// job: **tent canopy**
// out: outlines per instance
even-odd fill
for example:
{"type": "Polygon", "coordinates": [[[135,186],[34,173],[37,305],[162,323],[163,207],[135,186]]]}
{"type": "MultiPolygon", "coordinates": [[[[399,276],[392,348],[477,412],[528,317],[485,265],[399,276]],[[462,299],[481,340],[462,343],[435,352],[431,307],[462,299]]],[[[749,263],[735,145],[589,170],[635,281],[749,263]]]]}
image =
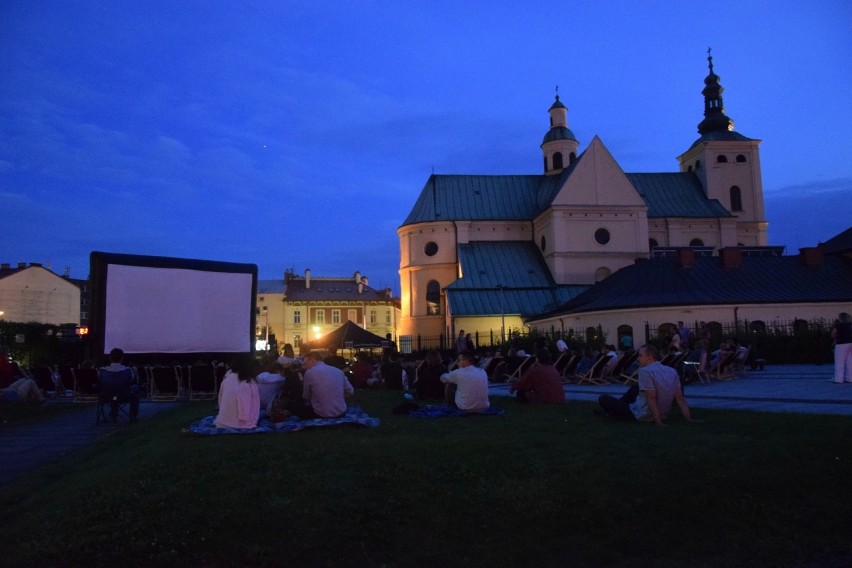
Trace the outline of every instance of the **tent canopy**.
{"type": "Polygon", "coordinates": [[[354,348],[368,348],[381,347],[383,342],[387,340],[364,329],[351,321],[348,321],[340,327],[318,339],[310,342],[310,349],[324,348],[331,350],[354,348]]]}

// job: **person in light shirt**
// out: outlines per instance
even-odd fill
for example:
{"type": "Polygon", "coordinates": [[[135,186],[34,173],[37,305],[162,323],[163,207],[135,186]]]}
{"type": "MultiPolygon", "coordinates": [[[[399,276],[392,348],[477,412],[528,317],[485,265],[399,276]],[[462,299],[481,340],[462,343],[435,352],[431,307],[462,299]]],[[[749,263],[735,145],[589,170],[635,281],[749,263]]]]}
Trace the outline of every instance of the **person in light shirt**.
{"type": "Polygon", "coordinates": [[[458,354],[458,367],[452,371],[441,375],[440,380],[447,385],[447,402],[466,413],[483,413],[491,407],[488,397],[488,377],[484,370],[475,365],[475,356],[466,350],[458,354]]]}

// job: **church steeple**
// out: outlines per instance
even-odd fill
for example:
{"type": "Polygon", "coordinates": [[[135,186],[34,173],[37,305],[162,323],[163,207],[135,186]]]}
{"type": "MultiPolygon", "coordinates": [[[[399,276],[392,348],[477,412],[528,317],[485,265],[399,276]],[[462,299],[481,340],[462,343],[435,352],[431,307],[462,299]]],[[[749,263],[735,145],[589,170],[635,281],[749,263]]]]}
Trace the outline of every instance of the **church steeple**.
{"type": "Polygon", "coordinates": [[[579,144],[573,133],[567,126],[567,107],[560,101],[557,85],[556,90],[555,101],[549,109],[550,121],[550,129],[546,134],[541,146],[544,156],[544,171],[546,175],[557,174],[570,165],[576,159],[577,149],[579,144]]]}
{"type": "Polygon", "coordinates": [[[728,132],[734,130],[734,123],[732,119],[726,116],[722,96],[724,89],[720,83],[720,77],[714,73],[712,57],[710,54],[711,50],[709,47],[707,51],[708,55],[709,75],[704,79],[705,86],[702,92],[704,96],[705,100],[704,120],[698,125],[698,132],[703,135],[712,132],[728,132]]]}

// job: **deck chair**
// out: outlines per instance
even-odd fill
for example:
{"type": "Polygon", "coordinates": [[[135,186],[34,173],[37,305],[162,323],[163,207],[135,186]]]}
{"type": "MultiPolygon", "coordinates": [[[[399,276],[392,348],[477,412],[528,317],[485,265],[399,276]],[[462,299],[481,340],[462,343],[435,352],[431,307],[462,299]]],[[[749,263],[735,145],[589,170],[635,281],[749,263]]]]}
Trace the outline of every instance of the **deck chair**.
{"type": "Polygon", "coordinates": [[[73,389],[73,402],[92,402],[97,400],[99,395],[99,385],[98,370],[94,368],[76,369],[71,369],[74,378],[73,389]]]}
{"type": "Polygon", "coordinates": [[[579,354],[573,354],[570,359],[566,364],[564,368],[561,373],[562,381],[564,383],[568,382],[574,375],[577,368],[582,358],[579,354]]]}
{"type": "Polygon", "coordinates": [[[210,365],[193,365],[188,368],[188,387],[190,400],[209,400],[215,398],[217,389],[217,385],[214,366],[210,365]]]}
{"type": "Polygon", "coordinates": [[[575,355],[569,352],[562,352],[556,360],[553,365],[555,369],[556,369],[560,376],[563,376],[567,366],[570,365],[575,355]]]}
{"type": "Polygon", "coordinates": [[[30,374],[37,385],[45,394],[52,393],[51,396],[57,396],[58,394],[56,383],[54,382],[52,370],[48,367],[44,366],[30,368],[30,374]]]}
{"type": "Polygon", "coordinates": [[[734,379],[735,375],[732,369],[732,366],[737,354],[736,352],[730,352],[721,357],[719,361],[709,369],[708,373],[710,377],[719,380],[726,381],[734,379]]]}
{"type": "Polygon", "coordinates": [[[603,385],[608,384],[608,381],[601,377],[604,368],[611,358],[612,356],[605,354],[601,354],[586,374],[580,375],[576,374],[574,375],[577,379],[577,385],[586,384],[603,385]]]}
{"type": "Polygon", "coordinates": [[[139,388],[132,368],[126,368],[122,371],[109,371],[105,369],[100,369],[98,375],[100,390],[97,400],[97,412],[96,423],[111,422],[116,422],[121,418],[125,418],[131,423],[135,422],[138,414],[139,396],[139,388]]]}
{"type": "Polygon", "coordinates": [[[745,365],[746,361],[748,361],[751,349],[751,346],[749,346],[744,349],[738,352],[731,365],[732,372],[736,374],[741,372],[745,372],[745,365]]]}
{"type": "Polygon", "coordinates": [[[687,351],[683,351],[679,353],[676,353],[672,359],[666,365],[673,368],[676,370],[678,370],[682,363],[689,353],[687,351]]]}
{"type": "Polygon", "coordinates": [[[61,391],[59,396],[65,397],[67,391],[71,391],[73,397],[74,385],[75,382],[73,372],[73,367],[69,365],[58,365],[57,370],[61,385],[56,385],[61,391]]]}
{"type": "Polygon", "coordinates": [[[608,365],[605,367],[601,377],[607,379],[611,377],[617,378],[621,376],[624,371],[638,358],[638,351],[631,351],[626,352],[616,361],[614,365],[608,365]]]}
{"type": "Polygon", "coordinates": [[[484,369],[489,380],[494,376],[494,372],[502,361],[502,357],[492,357],[488,362],[488,363],[484,369]]]}
{"type": "Polygon", "coordinates": [[[686,383],[693,378],[697,378],[702,384],[710,384],[709,368],[709,353],[705,348],[699,351],[697,361],[691,357],[683,361],[683,378],[686,383]]]}
{"type": "Polygon", "coordinates": [[[530,368],[535,361],[535,359],[533,356],[527,355],[519,363],[511,373],[504,373],[503,378],[504,381],[520,380],[520,379],[526,371],[526,370],[530,368]]]}
{"type": "Polygon", "coordinates": [[[151,380],[151,400],[162,401],[170,401],[177,400],[180,394],[180,376],[176,367],[168,366],[157,366],[149,368],[151,380]]]}

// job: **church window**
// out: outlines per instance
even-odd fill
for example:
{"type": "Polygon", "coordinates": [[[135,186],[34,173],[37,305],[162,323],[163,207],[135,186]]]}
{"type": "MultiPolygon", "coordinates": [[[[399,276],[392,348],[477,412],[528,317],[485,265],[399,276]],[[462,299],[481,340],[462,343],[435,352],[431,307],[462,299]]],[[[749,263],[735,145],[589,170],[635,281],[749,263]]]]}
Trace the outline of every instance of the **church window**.
{"type": "Polygon", "coordinates": [[[692,172],[693,170],[692,164],[691,166],[690,164],[687,168],[687,172],[692,172]]]}
{"type": "Polygon", "coordinates": [[[690,241],[689,246],[692,247],[700,247],[704,246],[704,244],[702,240],[697,238],[695,238],[690,241]]]}
{"type": "Polygon", "coordinates": [[[741,191],[738,186],[732,186],[730,189],[730,193],[731,211],[742,211],[742,200],[741,191]]]}
{"type": "Polygon", "coordinates": [[[697,160],[695,164],[695,168],[696,170],[700,169],[701,165],[701,164],[700,160],[697,160]]]}
{"type": "Polygon", "coordinates": [[[546,247],[546,240],[544,235],[542,235],[540,241],[540,248],[542,252],[544,252],[546,247]]]}
{"type": "Polygon", "coordinates": [[[562,169],[563,167],[563,158],[561,153],[560,152],[556,152],[553,156],[553,168],[556,169],[562,169]]]}
{"type": "Polygon", "coordinates": [[[597,243],[602,245],[606,245],[610,240],[610,234],[608,230],[604,228],[599,228],[595,233],[594,237],[597,243]]]}
{"type": "Polygon", "coordinates": [[[718,155],[717,158],[717,162],[720,163],[727,163],[727,156],[723,155],[718,155]]]}
{"type": "Polygon", "coordinates": [[[576,160],[576,154],[573,152],[572,151],[569,155],[569,165],[574,163],[576,160]]]}
{"type": "Polygon", "coordinates": [[[655,239],[651,238],[650,240],[649,238],[649,250],[653,250],[655,248],[659,246],[658,241],[655,239]]]}
{"type": "Polygon", "coordinates": [[[740,163],[744,163],[747,162],[746,156],[742,154],[738,154],[736,157],[736,162],[740,163]]]}
{"type": "Polygon", "coordinates": [[[611,275],[611,270],[606,267],[599,267],[595,273],[595,283],[602,281],[611,275]]]}
{"type": "Polygon", "coordinates": [[[435,255],[438,251],[438,245],[434,242],[430,241],[425,245],[424,250],[425,254],[430,257],[435,255]]]}
{"type": "Polygon", "coordinates": [[[426,297],[427,309],[427,315],[440,315],[440,284],[435,280],[431,280],[427,285],[426,297]]]}

